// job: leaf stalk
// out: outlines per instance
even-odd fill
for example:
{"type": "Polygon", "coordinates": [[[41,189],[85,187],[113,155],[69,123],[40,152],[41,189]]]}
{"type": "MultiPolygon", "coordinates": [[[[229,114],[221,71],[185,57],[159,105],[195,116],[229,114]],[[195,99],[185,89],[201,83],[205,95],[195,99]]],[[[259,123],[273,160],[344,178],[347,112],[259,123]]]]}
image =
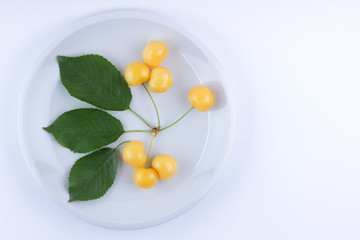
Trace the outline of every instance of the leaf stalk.
{"type": "Polygon", "coordinates": [[[143,118],[132,109],[129,107],[128,109],[134,114],[148,126],[151,128],[154,128],[145,120],[143,119],[145,118],[143,118]]]}

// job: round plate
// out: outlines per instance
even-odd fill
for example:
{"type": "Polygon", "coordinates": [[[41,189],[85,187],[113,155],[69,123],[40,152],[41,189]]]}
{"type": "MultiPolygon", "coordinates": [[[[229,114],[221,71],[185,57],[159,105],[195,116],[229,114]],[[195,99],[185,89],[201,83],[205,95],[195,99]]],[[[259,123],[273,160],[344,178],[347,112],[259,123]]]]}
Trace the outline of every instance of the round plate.
{"type": "MultiPolygon", "coordinates": [[[[89,18],[74,26],[57,41],[49,47],[34,67],[25,87],[20,110],[19,126],[23,153],[30,168],[42,187],[57,204],[77,217],[94,224],[112,228],[126,229],[147,227],[167,221],[185,212],[201,199],[215,184],[229,156],[235,126],[233,105],[222,69],[208,49],[193,36],[166,18],[145,12],[112,12],[89,18]],[[193,111],[179,123],[159,134],[154,140],[151,158],[163,153],[172,155],[178,161],[178,169],[173,178],[165,181],[160,180],[156,186],[150,189],[140,189],[133,183],[132,176],[135,169],[120,161],[117,177],[113,185],[104,197],[96,200],[81,202],[68,202],[67,179],[69,171],[74,162],[83,155],[74,153],[60,146],[53,137],[41,128],[50,125],[61,113],[76,108],[93,107],[70,96],[61,84],[56,55],[77,56],[87,54],[99,54],[107,58],[123,73],[127,65],[135,61],[142,61],[142,50],[147,43],[154,40],[161,40],[168,46],[169,54],[161,65],[169,69],[173,77],[173,84],[167,93],[152,95],[158,106],[162,127],[169,125],[191,107],[187,99],[187,94],[191,88],[200,84],[205,85],[213,91],[216,101],[211,111],[207,112],[193,111]]],[[[150,100],[141,86],[131,89],[133,96],[131,107],[154,125],[156,124],[156,115],[150,100]]],[[[129,111],[117,112],[108,112],[121,120],[126,130],[146,129],[146,126],[129,111]]],[[[128,133],[121,136],[113,146],[123,140],[141,140],[147,149],[151,137],[151,133],[128,133]]]]}

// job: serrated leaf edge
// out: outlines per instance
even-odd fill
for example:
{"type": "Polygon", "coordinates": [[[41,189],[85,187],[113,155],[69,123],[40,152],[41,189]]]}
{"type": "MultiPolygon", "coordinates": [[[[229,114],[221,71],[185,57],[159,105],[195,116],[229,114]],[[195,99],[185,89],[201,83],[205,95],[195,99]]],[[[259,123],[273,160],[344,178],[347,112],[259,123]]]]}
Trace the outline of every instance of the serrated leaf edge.
{"type": "MultiPolygon", "coordinates": [[[[86,201],[95,200],[100,198],[104,196],[109,190],[113,185],[115,181],[117,174],[117,170],[114,178],[112,182],[109,187],[105,190],[104,194],[98,197],[85,200],[76,200],[72,199],[70,192],[69,186],[68,185],[69,198],[68,202],[82,201],[86,201]]],[[[73,168],[77,161],[78,161],[83,158],[87,156],[87,155],[82,157],[77,160],[76,161],[71,168],[68,175],[68,182],[70,182],[70,175],[73,168]]],[[[98,151],[102,150],[107,148],[102,148],[97,150],[92,152],[92,153],[98,151]]],[[[108,156],[110,156],[115,152],[116,152],[116,149],[113,149],[113,152],[108,156]]],[[[116,153],[116,156],[116,157],[118,161],[118,157],[116,153]]],[[[111,149],[113,148],[108,148],[111,149]]]]}
{"type": "MultiPolygon", "coordinates": [[[[56,58],[58,62],[59,71],[60,75],[60,80],[62,84],[66,90],[69,94],[71,96],[81,101],[96,107],[103,110],[114,111],[124,111],[130,109],[130,104],[129,105],[127,109],[120,110],[116,109],[104,109],[92,104],[82,100],[78,98],[71,94],[67,88],[65,86],[62,79],[63,79],[63,75],[59,64],[62,58],[71,58],[71,59],[84,57],[89,56],[97,56],[102,58],[113,66],[120,74],[120,75],[124,80],[126,82],[124,77],[115,65],[106,58],[104,56],[97,54],[87,54],[85,55],[78,56],[74,57],[71,57],[59,55],[56,58]]],[[[130,102],[131,104],[132,98],[132,93],[130,96],[130,102]]],[[[131,93],[131,89],[129,86],[130,91],[131,93]]]]}
{"type": "MultiPolygon", "coordinates": [[[[60,143],[58,139],[50,130],[51,125],[63,115],[69,112],[71,112],[77,110],[97,110],[102,111],[106,113],[115,118],[115,117],[108,113],[102,109],[96,108],[76,108],[78,109],[73,109],[65,112],[60,115],[47,127],[43,127],[44,130],[52,135],[56,141],[58,143],[63,147],[71,151],[71,152],[78,153],[88,153],[99,150],[100,149],[103,147],[108,146],[110,143],[107,145],[99,147],[99,148],[86,152],[75,151],[67,147],[61,143],[60,143]]],[[[120,134],[118,138],[114,141],[112,143],[115,142],[123,135],[123,134],[124,133],[120,134]]],[[[123,129],[124,129],[122,124],[120,120],[116,118],[120,123],[123,129]]]]}

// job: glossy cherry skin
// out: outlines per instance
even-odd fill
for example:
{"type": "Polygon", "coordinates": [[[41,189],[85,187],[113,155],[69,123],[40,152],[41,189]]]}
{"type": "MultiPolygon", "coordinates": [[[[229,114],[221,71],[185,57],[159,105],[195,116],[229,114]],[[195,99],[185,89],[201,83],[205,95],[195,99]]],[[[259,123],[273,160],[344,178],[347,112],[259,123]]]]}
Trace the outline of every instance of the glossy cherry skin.
{"type": "Polygon", "coordinates": [[[199,111],[203,112],[207,111],[213,106],[214,102],[214,96],[210,90],[207,87],[203,86],[199,86],[192,88],[188,95],[188,98],[191,104],[199,111]]]}
{"type": "Polygon", "coordinates": [[[165,180],[166,180],[172,177],[175,173],[177,169],[177,164],[175,159],[171,156],[167,154],[162,154],[155,157],[152,162],[152,167],[158,172],[160,179],[165,180]]]}
{"type": "Polygon", "coordinates": [[[125,79],[128,84],[133,87],[145,82],[149,80],[150,76],[150,68],[143,63],[139,62],[134,62],[127,67],[125,71],[125,79]]]}
{"type": "Polygon", "coordinates": [[[143,166],[146,162],[147,157],[146,156],[143,143],[139,141],[132,141],[128,143],[127,143],[124,148],[122,152],[122,156],[124,161],[129,165],[135,167],[139,167],[143,166]]]}
{"type": "Polygon", "coordinates": [[[140,167],[135,170],[133,175],[133,179],[136,185],[142,188],[146,188],[145,189],[153,187],[157,182],[158,180],[158,174],[156,170],[152,168],[146,168],[140,167]]]}
{"type": "Polygon", "coordinates": [[[146,64],[151,67],[155,67],[159,66],[161,62],[165,59],[168,53],[168,50],[165,44],[159,41],[154,41],[152,42],[151,42],[144,48],[143,53],[143,59],[146,64]]]}
{"type": "Polygon", "coordinates": [[[171,87],[172,81],[172,76],[169,70],[163,67],[155,67],[151,72],[150,79],[148,83],[148,86],[151,91],[157,93],[161,93],[165,92],[171,87]]]}

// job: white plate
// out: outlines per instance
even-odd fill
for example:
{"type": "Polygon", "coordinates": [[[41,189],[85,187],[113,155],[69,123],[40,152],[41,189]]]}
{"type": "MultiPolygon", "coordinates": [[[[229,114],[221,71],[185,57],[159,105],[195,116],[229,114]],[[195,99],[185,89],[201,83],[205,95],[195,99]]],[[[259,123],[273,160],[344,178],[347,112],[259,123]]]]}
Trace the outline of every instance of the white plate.
{"type": "MultiPolygon", "coordinates": [[[[84,220],[94,224],[112,228],[126,229],[147,227],[167,221],[185,212],[201,199],[215,184],[229,156],[235,126],[233,104],[222,69],[208,49],[193,36],[166,18],[145,12],[112,12],[89,18],[74,26],[46,51],[35,66],[25,87],[19,116],[19,128],[23,153],[30,168],[40,184],[54,201],[70,213],[84,220]],[[60,82],[56,55],[75,56],[93,53],[102,55],[108,59],[124,73],[126,66],[135,61],[142,61],[142,51],[145,45],[152,40],[161,40],[168,46],[169,52],[168,56],[162,64],[173,73],[173,85],[165,94],[153,94],[158,106],[163,126],[167,125],[179,117],[191,106],[187,99],[187,94],[192,87],[201,84],[206,85],[214,92],[216,103],[212,111],[206,113],[193,111],[178,124],[159,134],[154,141],[151,157],[164,153],[170,154],[178,161],[178,171],[172,179],[165,181],[159,181],[155,187],[146,190],[136,187],[132,179],[134,169],[120,161],[118,174],[114,184],[105,196],[93,201],[68,203],[67,178],[70,167],[82,155],[73,153],[59,145],[42,127],[47,126],[59,115],[65,111],[80,107],[93,107],[70,96],[60,82]]],[[[156,116],[148,96],[141,87],[132,88],[133,98],[131,105],[134,110],[140,113],[153,124],[156,125],[156,116]]],[[[129,112],[109,112],[121,120],[126,130],[143,129],[147,127],[129,112]]],[[[115,144],[125,140],[140,140],[148,147],[150,137],[149,133],[129,133],[123,135],[115,144]]]]}

